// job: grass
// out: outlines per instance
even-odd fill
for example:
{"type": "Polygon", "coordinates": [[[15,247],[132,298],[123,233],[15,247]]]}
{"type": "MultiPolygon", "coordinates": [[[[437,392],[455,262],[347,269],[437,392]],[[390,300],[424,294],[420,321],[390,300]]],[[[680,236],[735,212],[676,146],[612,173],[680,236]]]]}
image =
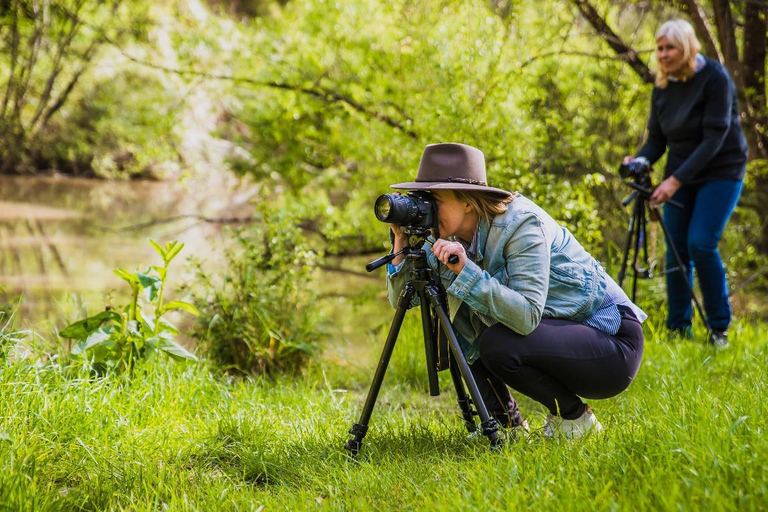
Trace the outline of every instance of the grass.
{"type": "MultiPolygon", "coordinates": [[[[341,365],[326,359],[312,365],[303,379],[231,380],[216,376],[202,363],[155,362],[141,367],[131,381],[124,377],[91,380],[84,369],[25,360],[0,365],[0,510],[272,510],[503,509],[610,510],[673,509],[744,510],[765,508],[768,487],[768,449],[765,395],[768,326],[741,320],[731,330],[732,348],[719,352],[688,341],[668,342],[654,317],[646,323],[647,344],[643,366],[633,387],[614,399],[590,402],[607,431],[599,436],[570,442],[544,440],[536,433],[511,439],[500,453],[490,451],[484,438],[468,439],[459,418],[448,376],[440,374],[445,393],[435,399],[428,396],[420,345],[418,315],[409,314],[358,460],[350,460],[342,449],[350,425],[357,420],[385,334],[374,337],[363,361],[341,365]]],[[[543,425],[545,410],[524,397],[520,407],[535,429],[543,425]]]]}

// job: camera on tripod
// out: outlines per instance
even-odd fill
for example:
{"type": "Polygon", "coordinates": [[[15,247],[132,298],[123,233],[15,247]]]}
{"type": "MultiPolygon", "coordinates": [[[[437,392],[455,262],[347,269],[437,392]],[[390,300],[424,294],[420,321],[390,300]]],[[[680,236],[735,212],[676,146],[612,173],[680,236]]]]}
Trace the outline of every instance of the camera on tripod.
{"type": "Polygon", "coordinates": [[[642,181],[647,177],[649,177],[652,170],[650,163],[645,157],[638,157],[620,165],[619,170],[620,176],[624,179],[633,179],[638,182],[642,181]]]}

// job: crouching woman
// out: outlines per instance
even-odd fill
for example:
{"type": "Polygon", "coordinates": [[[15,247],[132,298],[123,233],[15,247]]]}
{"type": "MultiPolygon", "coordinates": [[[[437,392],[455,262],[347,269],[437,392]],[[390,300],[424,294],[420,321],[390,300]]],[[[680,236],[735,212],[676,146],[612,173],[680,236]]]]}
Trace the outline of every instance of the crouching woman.
{"type": "MultiPolygon", "coordinates": [[[[646,316],[564,226],[559,226],[544,210],[525,197],[486,185],[485,159],[481,150],[461,144],[447,143],[426,146],[414,182],[391,185],[394,189],[430,191],[438,206],[439,239],[434,242],[427,256],[430,267],[439,275],[447,293],[451,322],[490,414],[508,428],[526,425],[507,386],[543,404],[550,412],[543,432],[547,436],[576,437],[603,429],[592,410],[582,399],[603,399],[617,395],[628,387],[640,368],[644,340],[641,324],[646,316]],[[452,255],[459,257],[457,263],[448,263],[452,255]]],[[[393,306],[410,275],[410,263],[400,256],[388,266],[388,296],[393,306]]],[[[408,237],[398,226],[392,225],[395,252],[408,245],[408,237]]]]}

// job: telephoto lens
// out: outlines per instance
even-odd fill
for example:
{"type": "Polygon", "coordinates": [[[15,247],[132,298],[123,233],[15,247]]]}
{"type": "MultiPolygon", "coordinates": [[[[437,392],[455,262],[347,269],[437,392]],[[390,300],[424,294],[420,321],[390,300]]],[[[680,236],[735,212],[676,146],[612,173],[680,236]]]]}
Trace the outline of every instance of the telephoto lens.
{"type": "Polygon", "coordinates": [[[409,227],[421,227],[428,228],[432,227],[436,218],[436,206],[429,193],[421,192],[409,192],[406,196],[394,194],[385,194],[378,197],[375,203],[374,210],[377,219],[383,222],[409,227]]]}

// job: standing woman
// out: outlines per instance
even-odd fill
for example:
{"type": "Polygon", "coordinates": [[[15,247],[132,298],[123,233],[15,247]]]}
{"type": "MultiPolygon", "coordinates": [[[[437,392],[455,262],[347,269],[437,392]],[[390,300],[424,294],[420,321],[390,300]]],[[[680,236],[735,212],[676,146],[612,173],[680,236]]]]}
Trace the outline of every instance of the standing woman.
{"type": "MultiPolygon", "coordinates": [[[[644,338],[640,323],[647,316],[635,306],[593,257],[576,240],[567,229],[558,225],[545,211],[527,198],[486,185],[485,158],[480,150],[460,143],[431,144],[424,149],[415,182],[396,184],[392,188],[430,191],[436,203],[440,239],[434,241],[426,260],[445,286],[451,322],[489,413],[507,427],[525,426],[507,386],[543,404],[550,412],[544,434],[550,436],[576,437],[603,429],[594,414],[580,398],[601,399],[617,395],[629,386],[641,365],[644,338]],[[459,258],[454,264],[449,259],[453,254],[459,258]]],[[[388,266],[388,296],[393,307],[410,276],[411,262],[400,255],[388,266]]],[[[394,252],[408,245],[408,238],[399,226],[390,225],[394,235],[394,252]]]]}
{"type": "MultiPolygon", "coordinates": [[[[650,205],[654,206],[672,199],[682,204],[683,208],[676,208],[664,203],[663,212],[672,242],[691,271],[686,278],[683,272],[667,273],[668,314],[667,328],[690,338],[692,318],[692,297],[685,279],[693,285],[693,267],[697,272],[708,322],[712,331],[708,342],[720,346],[728,346],[727,329],[731,320],[731,312],[725,272],[718,248],[719,240],[741,194],[747,159],[746,141],[740,127],[736,88],[726,69],[718,62],[699,54],[700,46],[690,23],[677,19],[663,24],[656,34],[658,70],[652,96],[647,141],[637,155],[654,164],[669,149],[663,182],[656,188],[650,199],[650,205]]],[[[666,261],[668,270],[676,265],[674,254],[668,247],[666,261]]]]}

